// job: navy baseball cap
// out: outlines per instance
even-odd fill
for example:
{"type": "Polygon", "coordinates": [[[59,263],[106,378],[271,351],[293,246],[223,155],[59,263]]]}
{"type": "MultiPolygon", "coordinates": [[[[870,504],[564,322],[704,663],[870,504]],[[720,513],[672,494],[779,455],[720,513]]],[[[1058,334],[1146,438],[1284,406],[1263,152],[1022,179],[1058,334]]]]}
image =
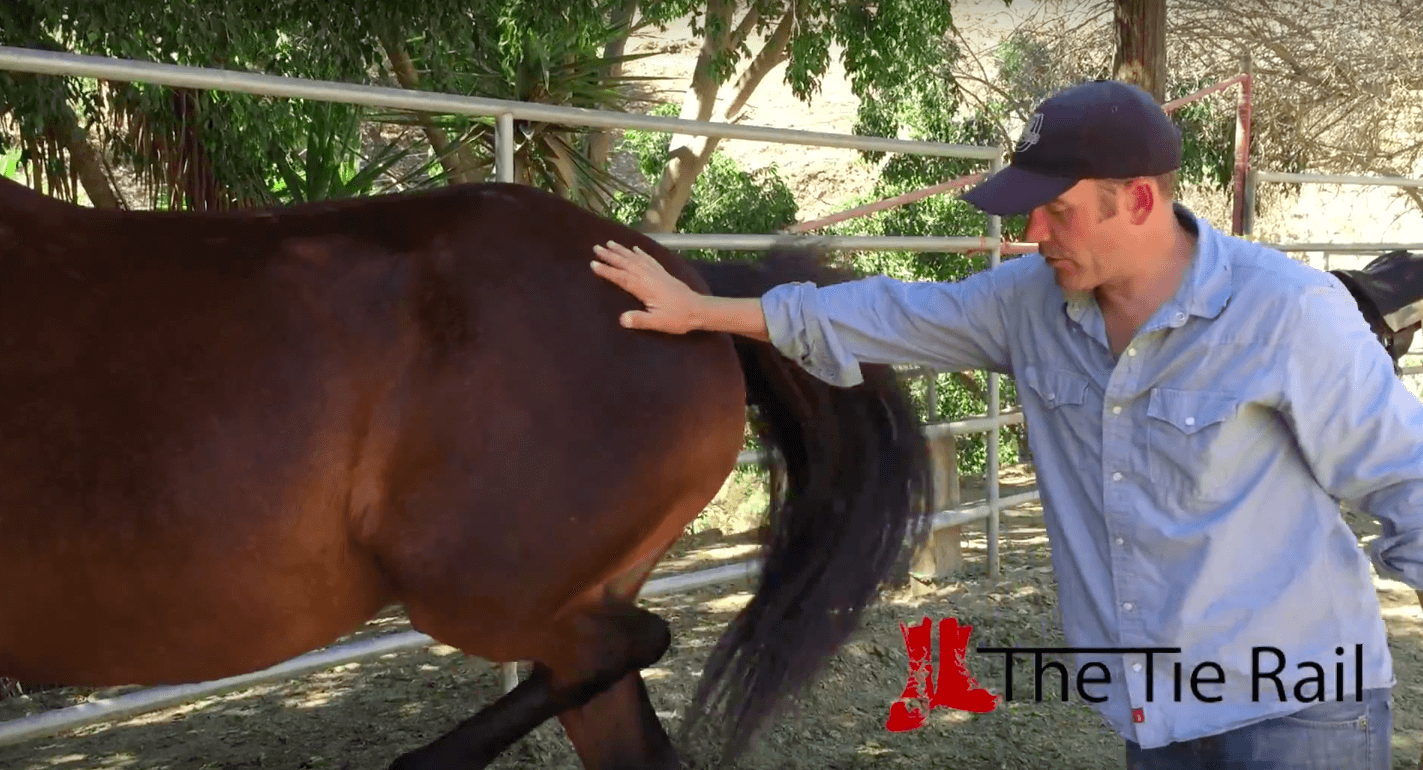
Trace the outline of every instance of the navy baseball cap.
{"type": "Polygon", "coordinates": [[[1026,213],[1053,200],[1083,179],[1126,179],[1163,174],[1180,168],[1182,152],[1181,134],[1160,105],[1145,90],[1120,80],[1098,80],[1070,86],[1045,100],[1031,116],[1014,149],[1010,164],[961,197],[988,214],[1007,216],[1026,213]]]}

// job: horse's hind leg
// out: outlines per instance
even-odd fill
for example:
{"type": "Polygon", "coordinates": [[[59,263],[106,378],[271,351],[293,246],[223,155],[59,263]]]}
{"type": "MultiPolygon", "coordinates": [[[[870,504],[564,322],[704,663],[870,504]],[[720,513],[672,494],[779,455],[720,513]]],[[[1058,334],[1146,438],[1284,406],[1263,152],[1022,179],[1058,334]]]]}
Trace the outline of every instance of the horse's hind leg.
{"type": "Polygon", "coordinates": [[[634,670],[585,705],[564,711],[559,718],[584,767],[590,770],[674,770],[681,767],[680,760],[652,705],[640,671],[634,670]]]}
{"type": "MultiPolygon", "coordinates": [[[[661,617],[625,601],[609,599],[598,605],[573,610],[555,622],[550,634],[550,654],[536,664],[530,677],[510,692],[429,745],[398,757],[391,770],[425,770],[485,767],[504,750],[544,722],[568,710],[581,707],[573,719],[574,730],[585,724],[595,727],[632,728],[637,722],[620,722],[610,712],[625,710],[638,691],[625,684],[627,677],[658,661],[671,644],[670,627],[661,617]],[[589,703],[616,683],[610,699],[589,703]]],[[[590,770],[612,767],[663,767],[667,764],[639,765],[640,757],[629,756],[624,764],[605,764],[622,760],[622,738],[617,735],[603,735],[580,744],[580,752],[590,770]],[[598,741],[607,741],[614,750],[606,752],[598,741]]],[[[640,720],[635,711],[622,716],[640,720]]],[[[643,706],[654,721],[650,703],[643,706]]],[[[668,761],[658,754],[659,764],[668,761]]]]}

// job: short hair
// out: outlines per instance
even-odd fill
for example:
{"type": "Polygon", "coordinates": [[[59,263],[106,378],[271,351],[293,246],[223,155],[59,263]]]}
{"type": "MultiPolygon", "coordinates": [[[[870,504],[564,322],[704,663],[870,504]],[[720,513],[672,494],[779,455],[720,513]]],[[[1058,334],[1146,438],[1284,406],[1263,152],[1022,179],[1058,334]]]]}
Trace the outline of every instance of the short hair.
{"type": "MultiPolygon", "coordinates": [[[[1128,179],[1097,179],[1098,198],[1099,222],[1115,215],[1118,210],[1117,206],[1116,193],[1132,180],[1128,179]]],[[[1169,202],[1174,200],[1178,174],[1176,170],[1147,178],[1154,182],[1165,201],[1169,202]]]]}

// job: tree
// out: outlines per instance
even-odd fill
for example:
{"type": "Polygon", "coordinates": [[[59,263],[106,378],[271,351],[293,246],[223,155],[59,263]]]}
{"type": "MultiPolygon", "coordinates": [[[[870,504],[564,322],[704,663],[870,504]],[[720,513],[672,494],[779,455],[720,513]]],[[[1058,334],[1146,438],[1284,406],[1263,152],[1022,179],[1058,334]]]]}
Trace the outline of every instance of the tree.
{"type": "MultiPolygon", "coordinates": [[[[0,132],[0,152],[17,140],[35,183],[66,199],[77,200],[80,186],[95,205],[121,206],[114,178],[131,168],[153,206],[200,209],[256,204],[367,191],[381,172],[401,164],[403,179],[388,173],[384,186],[482,180],[493,172],[493,119],[403,114],[285,99],[48,76],[0,73],[0,117],[8,117],[10,132],[0,132]],[[374,158],[362,158],[362,144],[370,145],[369,127],[383,123],[411,128],[398,143],[378,142],[374,158]],[[428,163],[394,163],[428,153],[428,163]]],[[[337,15],[315,4],[283,0],[232,0],[215,13],[199,4],[139,0],[118,4],[81,3],[70,0],[16,0],[0,5],[0,43],[26,47],[349,82],[391,82],[407,87],[616,110],[631,102],[614,71],[621,57],[607,57],[628,34],[625,0],[555,4],[510,0],[472,5],[458,0],[433,0],[414,9],[361,0],[337,15]]],[[[594,130],[531,123],[519,125],[517,178],[596,205],[616,186],[603,166],[586,161],[594,130]]]]}
{"type": "MultiPolygon", "coordinates": [[[[1253,167],[1296,172],[1415,176],[1423,171],[1423,37],[1416,34],[1416,2],[1395,3],[1349,0],[1323,4],[1305,0],[1173,0],[1165,29],[1171,43],[1165,55],[1171,80],[1164,91],[1168,100],[1240,74],[1249,66],[1253,77],[1251,155],[1253,167]]],[[[1039,84],[1058,86],[1084,78],[1113,76],[1116,0],[1094,0],[1089,4],[1047,8],[1023,23],[1009,42],[1036,52],[1022,76],[1039,84]]],[[[1190,172],[1182,177],[1226,190],[1230,179],[1234,115],[1233,92],[1176,112],[1177,123],[1201,133],[1186,135],[1190,172]]],[[[1292,184],[1262,187],[1256,203],[1262,209],[1296,189],[1292,184]]],[[[1423,213],[1423,190],[1405,188],[1397,191],[1423,213]]],[[[986,66],[975,76],[993,83],[985,91],[1002,86],[986,66]]]]}
{"type": "MultiPolygon", "coordinates": [[[[901,82],[940,63],[942,38],[953,28],[950,4],[941,0],[883,0],[877,2],[830,0],[752,0],[744,4],[729,0],[708,0],[695,15],[694,32],[702,37],[702,47],[679,115],[685,119],[737,121],[754,90],[775,67],[786,63],[786,80],[797,98],[809,101],[830,64],[832,47],[843,49],[843,63],[857,97],[872,100],[874,87],[901,82]],[[723,107],[717,108],[723,86],[732,83],[723,107]],[[756,34],[762,36],[754,54],[751,42],[756,34]]],[[[675,135],[642,227],[649,232],[666,232],[674,230],[694,182],[719,143],[717,138],[675,135]]],[[[660,7],[665,14],[675,6],[668,2],[660,7]]],[[[701,6],[687,3],[680,10],[701,6]]]]}
{"type": "Polygon", "coordinates": [[[1166,51],[1166,0],[1114,0],[1114,25],[1116,33],[1116,53],[1112,67],[1114,78],[1140,86],[1154,97],[1158,103],[1164,103],[1167,82],[1166,51]]]}

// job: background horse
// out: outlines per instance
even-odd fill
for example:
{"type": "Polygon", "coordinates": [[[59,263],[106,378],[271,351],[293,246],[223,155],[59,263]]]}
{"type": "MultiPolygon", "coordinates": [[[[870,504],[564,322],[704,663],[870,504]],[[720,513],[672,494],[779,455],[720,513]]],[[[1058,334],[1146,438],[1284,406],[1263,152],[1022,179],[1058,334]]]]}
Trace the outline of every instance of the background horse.
{"type": "Polygon", "coordinates": [[[931,494],[926,447],[902,385],[887,367],[866,366],[863,386],[839,389],[811,377],[769,345],[709,332],[676,336],[622,329],[616,319],[638,302],[591,271],[592,245],[613,239],[643,248],[698,291],[755,297],[777,283],[847,279],[805,256],[779,255],[761,263],[689,263],[649,238],[532,187],[492,184],[271,210],[212,213],[122,212],[79,208],[0,180],[0,656],[0,677],[68,685],[166,684],[207,680],[258,670],[338,639],[396,600],[405,604],[413,627],[472,656],[535,662],[527,680],[426,747],[395,759],[400,768],[479,767],[545,720],[557,716],[586,768],[678,768],[676,752],[654,713],[639,671],[660,659],[670,643],[669,625],[634,601],[651,568],[717,492],[735,465],[748,421],[783,458],[784,485],[776,475],[760,585],[713,652],[687,723],[716,725],[728,756],[740,751],[763,720],[808,682],[857,626],[861,610],[927,531],[931,494]]]}
{"type": "Polygon", "coordinates": [[[1329,271],[1341,280],[1354,297],[1367,322],[1394,362],[1395,373],[1401,375],[1401,359],[1410,348],[1415,335],[1423,324],[1423,254],[1415,254],[1402,249],[1382,254],[1360,270],[1337,269],[1329,271]]]}

